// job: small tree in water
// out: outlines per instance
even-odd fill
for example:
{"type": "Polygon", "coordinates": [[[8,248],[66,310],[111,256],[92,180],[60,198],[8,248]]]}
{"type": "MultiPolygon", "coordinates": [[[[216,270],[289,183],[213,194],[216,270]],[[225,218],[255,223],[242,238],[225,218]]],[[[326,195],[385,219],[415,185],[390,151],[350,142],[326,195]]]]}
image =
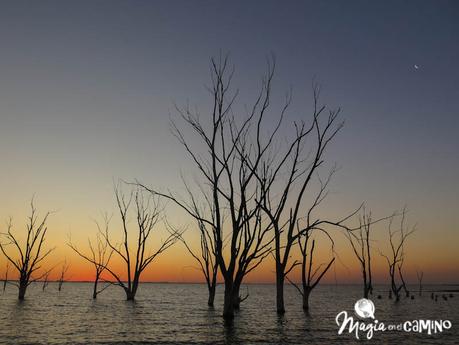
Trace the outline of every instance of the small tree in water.
{"type": "Polygon", "coordinates": [[[423,282],[422,284],[423,280],[424,272],[422,271],[416,271],[419,285],[419,296],[422,296],[423,282]]]}
{"type": "Polygon", "coordinates": [[[6,233],[2,234],[4,241],[0,241],[0,250],[16,271],[18,272],[19,278],[15,284],[19,289],[18,300],[24,300],[27,288],[31,283],[42,278],[46,272],[38,276],[34,275],[40,270],[43,260],[51,253],[53,249],[44,250],[44,246],[47,230],[46,222],[50,213],[46,213],[40,222],[32,199],[31,204],[31,211],[26,228],[25,237],[25,242],[21,245],[18,235],[13,234],[13,228],[12,219],[8,220],[6,233]],[[15,256],[12,252],[17,252],[15,256]]]}
{"type": "Polygon", "coordinates": [[[353,250],[354,255],[359,261],[362,274],[363,288],[363,297],[367,298],[373,293],[372,276],[371,251],[370,243],[371,225],[373,224],[371,212],[366,212],[364,207],[362,214],[359,218],[359,227],[356,229],[346,229],[345,233],[353,250]]]}
{"type": "Polygon", "coordinates": [[[59,277],[58,284],[58,291],[61,291],[62,289],[63,284],[65,281],[66,277],[65,277],[68,270],[70,266],[67,262],[66,259],[63,264],[61,269],[61,273],[59,277]]]}
{"type": "Polygon", "coordinates": [[[6,289],[6,287],[8,283],[8,279],[9,267],[9,261],[7,261],[6,266],[5,274],[3,282],[3,293],[6,289]]]}
{"type": "Polygon", "coordinates": [[[407,289],[403,276],[402,270],[405,257],[405,253],[404,248],[407,237],[415,231],[415,226],[410,229],[406,226],[406,215],[407,211],[405,207],[401,213],[400,229],[394,230],[392,225],[394,216],[390,220],[388,228],[390,249],[390,255],[381,254],[386,260],[389,268],[390,284],[390,292],[389,297],[391,298],[393,294],[397,302],[400,300],[400,293],[403,288],[408,298],[409,292],[407,289]],[[397,274],[397,270],[401,282],[399,284],[396,276],[397,274]]]}
{"type": "Polygon", "coordinates": [[[301,267],[301,287],[286,276],[287,280],[296,288],[302,297],[303,301],[303,310],[307,312],[309,309],[309,297],[312,290],[316,287],[327,272],[335,260],[334,256],[321,272],[320,270],[325,264],[320,264],[317,268],[313,269],[313,261],[315,245],[315,241],[313,238],[311,245],[308,244],[312,233],[312,231],[308,231],[298,238],[298,242],[302,259],[300,263],[301,267]],[[309,261],[307,260],[309,256],[309,261]]]}
{"type": "Polygon", "coordinates": [[[42,291],[46,291],[45,290],[47,287],[49,283],[49,276],[50,272],[47,272],[43,277],[42,291]]]}
{"type": "MultiPolygon", "coordinates": [[[[193,249],[182,236],[179,237],[180,241],[184,244],[187,250],[194,259],[199,264],[199,269],[202,273],[205,279],[208,290],[208,306],[213,308],[214,304],[217,281],[218,266],[216,258],[216,254],[215,239],[208,225],[203,221],[204,213],[199,207],[191,191],[185,183],[187,189],[191,200],[192,208],[195,212],[196,216],[196,221],[200,236],[200,250],[193,249]]],[[[209,202],[209,207],[213,207],[212,206],[209,202]]]]}
{"type": "MultiPolygon", "coordinates": [[[[114,251],[109,247],[107,242],[101,237],[100,232],[96,236],[96,240],[94,244],[89,238],[88,243],[90,251],[90,254],[85,253],[79,249],[69,240],[68,246],[74,251],[81,257],[92,264],[95,270],[95,276],[94,280],[92,298],[96,299],[98,294],[104,290],[110,285],[105,285],[102,289],[98,290],[98,284],[101,278],[102,274],[106,269],[112,257],[114,251]]],[[[110,220],[105,214],[105,231],[109,231],[108,230],[110,220]]],[[[96,225],[101,233],[101,227],[96,221],[96,225]]]]}
{"type": "Polygon", "coordinates": [[[118,245],[114,243],[110,236],[110,231],[108,226],[100,233],[104,239],[107,245],[121,260],[124,264],[127,274],[126,280],[121,274],[106,266],[105,268],[112,276],[115,280],[114,284],[120,286],[125,291],[127,300],[134,300],[139,284],[141,275],[157,256],[173,245],[177,240],[179,234],[170,232],[166,239],[160,244],[158,249],[152,253],[149,252],[147,245],[151,236],[156,228],[157,223],[161,218],[161,210],[157,199],[151,196],[145,197],[140,189],[131,190],[128,196],[123,193],[117,185],[115,188],[115,195],[122,225],[122,244],[118,245]],[[130,240],[130,236],[133,232],[129,226],[129,215],[132,204],[134,209],[136,228],[135,237],[135,241],[130,240]]]}

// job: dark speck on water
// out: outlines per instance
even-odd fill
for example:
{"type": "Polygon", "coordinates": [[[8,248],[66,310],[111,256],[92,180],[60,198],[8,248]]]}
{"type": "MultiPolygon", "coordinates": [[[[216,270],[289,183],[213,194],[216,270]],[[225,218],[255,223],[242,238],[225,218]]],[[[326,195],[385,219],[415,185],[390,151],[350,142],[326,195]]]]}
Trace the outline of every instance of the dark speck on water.
{"type": "MultiPolygon", "coordinates": [[[[354,334],[344,333],[338,336],[335,318],[338,313],[345,310],[354,317],[354,304],[361,296],[360,286],[348,285],[344,286],[326,285],[320,286],[311,294],[310,314],[305,314],[301,307],[301,300],[294,288],[286,285],[286,313],[282,318],[277,315],[275,309],[275,287],[271,285],[249,285],[250,297],[244,302],[231,325],[225,324],[222,317],[223,286],[218,286],[215,309],[209,309],[207,305],[206,286],[199,284],[141,284],[136,302],[125,302],[122,290],[115,287],[107,289],[94,302],[91,298],[91,283],[65,283],[61,292],[57,292],[57,284],[51,283],[43,293],[40,284],[31,285],[24,302],[17,302],[15,287],[8,286],[6,292],[0,295],[0,344],[7,344],[212,344],[343,344],[367,342],[373,344],[459,344],[459,298],[442,299],[435,303],[428,292],[414,299],[404,298],[398,303],[387,298],[387,287],[375,287],[377,293],[373,299],[376,306],[375,316],[380,322],[392,323],[423,319],[432,320],[451,320],[452,328],[442,333],[430,335],[397,331],[375,333],[371,341],[367,341],[362,333],[360,342],[356,340],[354,334]],[[383,295],[383,299],[376,299],[377,294],[383,295]]],[[[443,287],[425,286],[432,291],[439,291],[443,287]]]]}

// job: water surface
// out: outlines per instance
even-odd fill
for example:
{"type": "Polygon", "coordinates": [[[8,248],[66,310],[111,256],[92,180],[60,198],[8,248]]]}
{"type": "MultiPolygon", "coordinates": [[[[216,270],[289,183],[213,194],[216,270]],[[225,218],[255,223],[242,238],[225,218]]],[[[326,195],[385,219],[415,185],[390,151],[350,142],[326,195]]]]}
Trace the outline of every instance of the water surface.
{"type": "MultiPolygon", "coordinates": [[[[88,283],[65,283],[61,292],[57,292],[57,284],[51,283],[43,293],[40,283],[30,286],[25,302],[17,302],[15,287],[9,286],[4,294],[0,294],[0,343],[5,344],[337,344],[358,343],[353,334],[337,334],[336,315],[344,309],[354,317],[353,306],[356,300],[361,297],[361,289],[357,286],[342,286],[326,285],[320,286],[312,293],[310,314],[306,316],[302,309],[300,295],[290,286],[286,286],[286,313],[284,317],[278,317],[275,311],[275,287],[271,285],[249,285],[249,297],[242,305],[232,325],[225,325],[221,316],[222,312],[223,286],[218,286],[215,309],[208,309],[206,286],[199,284],[142,284],[135,302],[124,301],[124,292],[116,287],[111,287],[103,292],[96,301],[91,300],[92,286],[88,283]]],[[[409,333],[397,331],[376,333],[370,341],[364,340],[359,342],[382,344],[459,344],[459,294],[445,302],[441,297],[437,302],[431,300],[429,291],[414,300],[403,299],[397,304],[385,298],[384,287],[376,287],[376,294],[384,294],[383,300],[373,299],[376,305],[376,318],[384,323],[423,319],[449,319],[453,324],[452,329],[436,335],[409,333]]],[[[426,290],[448,288],[439,286],[431,287],[425,286],[426,290]]],[[[246,293],[245,286],[240,292],[246,293]]]]}

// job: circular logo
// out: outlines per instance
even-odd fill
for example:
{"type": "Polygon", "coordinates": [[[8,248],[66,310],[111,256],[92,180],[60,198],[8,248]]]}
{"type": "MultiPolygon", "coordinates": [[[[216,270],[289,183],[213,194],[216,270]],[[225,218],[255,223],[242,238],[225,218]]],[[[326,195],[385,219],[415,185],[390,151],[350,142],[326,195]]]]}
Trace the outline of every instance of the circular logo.
{"type": "Polygon", "coordinates": [[[373,302],[372,301],[368,299],[362,298],[356,302],[354,308],[357,315],[362,318],[372,318],[374,319],[375,306],[373,302]]]}

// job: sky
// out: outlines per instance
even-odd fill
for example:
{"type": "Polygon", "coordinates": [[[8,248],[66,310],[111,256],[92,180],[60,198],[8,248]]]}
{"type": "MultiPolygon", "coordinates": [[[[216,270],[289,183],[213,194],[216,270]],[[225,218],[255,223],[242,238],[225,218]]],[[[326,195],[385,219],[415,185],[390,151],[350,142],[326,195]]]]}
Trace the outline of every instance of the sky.
{"type": "MultiPolygon", "coordinates": [[[[32,195],[39,211],[55,210],[49,221],[48,246],[57,246],[48,265],[57,265],[65,259],[71,263],[71,280],[90,279],[92,273],[89,267],[65,246],[70,232],[74,241],[84,248],[85,239],[95,234],[94,219],[100,219],[100,213],[114,211],[113,180],[138,180],[161,189],[171,188],[181,192],[180,172],[192,177],[196,169],[170,131],[170,119],[178,117],[173,104],[189,104],[208,114],[211,102],[205,86],[210,84],[209,59],[221,52],[228,53],[236,69],[233,84],[239,91],[236,109],[240,110],[253,102],[266,66],[266,58],[274,53],[277,65],[273,89],[274,108],[279,107],[286,90],[293,89],[293,103],[287,115],[287,121],[311,119],[311,83],[314,79],[322,85],[321,101],[332,108],[341,107],[345,126],[327,152],[327,160],[341,167],[333,180],[325,213],[331,217],[339,216],[365,202],[376,216],[384,216],[407,204],[409,224],[417,224],[417,231],[408,243],[406,265],[408,280],[415,281],[416,269],[423,269],[426,282],[458,282],[459,270],[458,244],[459,168],[459,66],[459,20],[459,4],[454,1],[288,1],[238,1],[229,3],[211,1],[1,1],[0,6],[0,220],[13,216],[16,231],[22,231],[32,195]]],[[[145,274],[145,281],[200,281],[200,277],[183,246],[178,245],[158,259],[145,274]]],[[[358,282],[359,273],[348,244],[336,233],[340,256],[347,265],[338,263],[326,281],[358,282]]],[[[272,263],[268,262],[248,277],[248,281],[270,282],[274,279],[272,263]]],[[[387,277],[383,259],[375,259],[377,281],[385,282],[387,277]]],[[[168,215],[178,224],[192,223],[185,216],[173,213],[168,215]]],[[[374,237],[382,244],[388,238],[383,228],[374,237]]],[[[330,253],[324,248],[319,257],[325,261],[330,253]]]]}

